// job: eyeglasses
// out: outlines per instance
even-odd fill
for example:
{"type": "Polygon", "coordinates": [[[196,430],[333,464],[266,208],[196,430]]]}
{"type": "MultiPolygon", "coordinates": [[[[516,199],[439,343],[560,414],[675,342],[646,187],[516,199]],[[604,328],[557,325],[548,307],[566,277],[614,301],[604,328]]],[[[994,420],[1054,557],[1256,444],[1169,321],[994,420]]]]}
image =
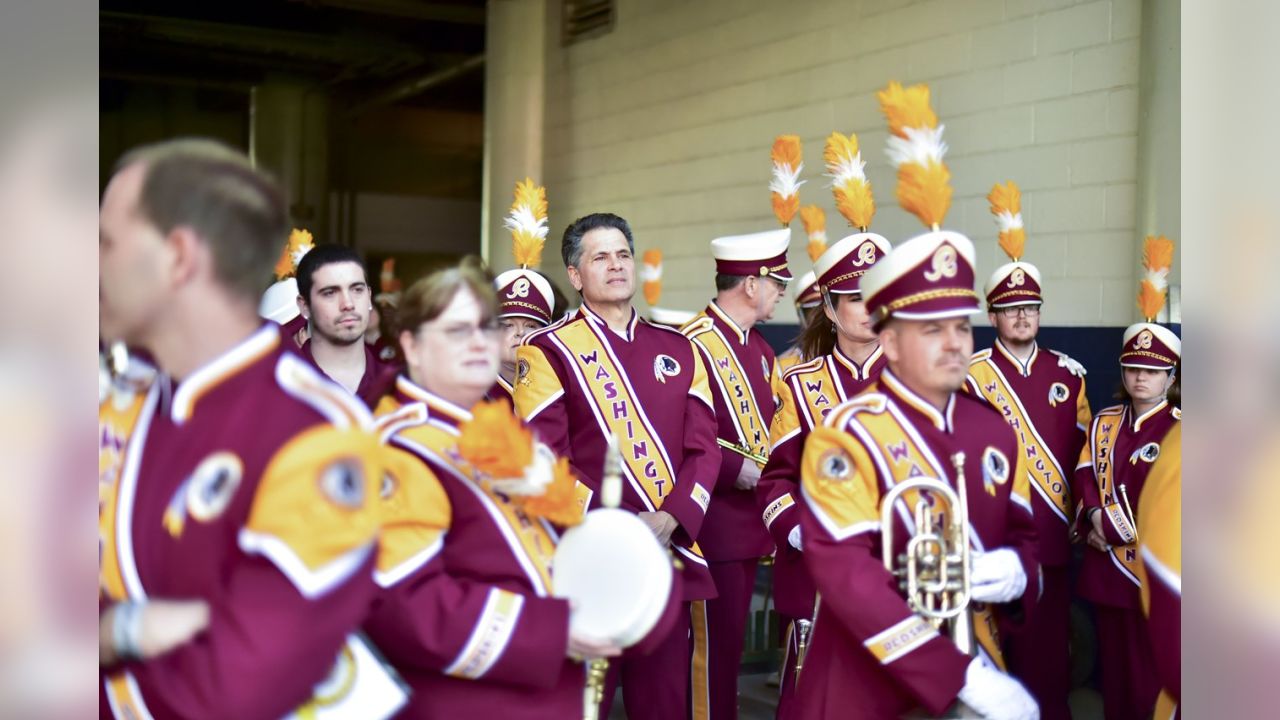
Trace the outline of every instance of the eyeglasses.
{"type": "Polygon", "coordinates": [[[1023,306],[1019,306],[999,308],[996,312],[1004,318],[1015,318],[1019,316],[1030,317],[1039,317],[1042,308],[1038,305],[1023,306]]]}
{"type": "Polygon", "coordinates": [[[496,339],[501,331],[501,327],[497,320],[490,320],[481,324],[465,323],[451,323],[447,325],[436,325],[432,323],[425,324],[424,328],[440,332],[450,343],[461,343],[466,341],[478,332],[487,341],[496,339]]]}

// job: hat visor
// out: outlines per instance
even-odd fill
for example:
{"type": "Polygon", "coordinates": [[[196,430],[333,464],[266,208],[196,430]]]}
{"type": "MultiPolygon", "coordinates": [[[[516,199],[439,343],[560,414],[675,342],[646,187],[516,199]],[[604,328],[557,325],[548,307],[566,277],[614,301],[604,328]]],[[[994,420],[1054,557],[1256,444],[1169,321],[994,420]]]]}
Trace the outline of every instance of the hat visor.
{"type": "Polygon", "coordinates": [[[788,268],[784,268],[783,270],[776,272],[769,273],[769,277],[785,282],[789,282],[793,280],[793,276],[788,268]]]}
{"type": "Polygon", "coordinates": [[[989,304],[988,307],[995,309],[1010,307],[1033,305],[1042,305],[1044,300],[1040,299],[1022,298],[1024,299],[1013,300],[999,303],[989,304]]]}
{"type": "Polygon", "coordinates": [[[1123,367],[1158,370],[1170,371],[1174,369],[1175,365],[1160,362],[1154,359],[1131,359],[1127,360],[1122,360],[1119,364],[1123,367]]]}
{"type": "Polygon", "coordinates": [[[549,324],[549,318],[539,316],[527,311],[519,310],[511,310],[509,311],[500,311],[497,315],[498,318],[516,317],[526,318],[537,322],[543,325],[549,324]]]}
{"type": "Polygon", "coordinates": [[[875,323],[874,328],[878,330],[891,318],[918,322],[966,317],[981,313],[982,309],[975,304],[973,305],[947,308],[922,312],[914,312],[901,310],[892,312],[889,316],[875,323]]]}

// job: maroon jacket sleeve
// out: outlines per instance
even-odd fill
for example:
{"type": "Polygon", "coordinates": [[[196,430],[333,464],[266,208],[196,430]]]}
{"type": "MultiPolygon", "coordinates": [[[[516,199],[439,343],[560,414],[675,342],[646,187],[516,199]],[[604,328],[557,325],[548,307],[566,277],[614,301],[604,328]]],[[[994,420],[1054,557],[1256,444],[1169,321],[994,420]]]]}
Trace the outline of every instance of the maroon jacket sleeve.
{"type": "Polygon", "coordinates": [[[451,576],[439,554],[411,576],[386,591],[373,608],[366,626],[370,636],[395,664],[440,672],[457,677],[533,687],[551,688],[557,681],[567,650],[569,619],[568,600],[538,597],[510,591],[485,583],[451,576]]]}
{"type": "Polygon", "coordinates": [[[805,547],[804,558],[822,596],[820,612],[833,616],[847,633],[857,639],[878,661],[886,677],[899,684],[933,714],[942,714],[954,700],[963,686],[970,659],[926,621],[914,614],[896,588],[896,580],[884,567],[877,553],[880,540],[877,478],[868,454],[851,435],[824,427],[811,433],[802,457],[803,504],[800,512],[805,547]],[[831,477],[832,467],[840,474],[831,477]]]}
{"type": "Polygon", "coordinates": [[[673,492],[665,498],[660,509],[672,515],[680,525],[675,536],[690,543],[697,540],[709,503],[705,500],[699,500],[698,485],[709,493],[718,476],[721,462],[720,449],[717,443],[717,421],[714,414],[706,367],[701,355],[690,343],[695,369],[694,376],[685,400],[684,417],[683,458],[676,472],[676,484],[673,492]]]}
{"type": "Polygon", "coordinates": [[[756,495],[762,518],[779,552],[793,551],[787,539],[791,530],[799,524],[798,502],[800,498],[800,463],[806,432],[799,417],[797,403],[803,401],[796,397],[791,385],[784,382],[785,388],[781,393],[782,404],[774,416],[770,429],[770,455],[757,486],[756,495]]]}
{"type": "Polygon", "coordinates": [[[343,584],[314,599],[306,599],[276,567],[261,557],[247,557],[232,569],[224,589],[211,601],[211,613],[209,629],[188,643],[159,658],[126,667],[136,679],[141,696],[156,717],[211,718],[283,717],[310,698],[312,687],[329,673],[347,634],[358,626],[375,591],[371,575],[372,553],[363,565],[343,584]]]}

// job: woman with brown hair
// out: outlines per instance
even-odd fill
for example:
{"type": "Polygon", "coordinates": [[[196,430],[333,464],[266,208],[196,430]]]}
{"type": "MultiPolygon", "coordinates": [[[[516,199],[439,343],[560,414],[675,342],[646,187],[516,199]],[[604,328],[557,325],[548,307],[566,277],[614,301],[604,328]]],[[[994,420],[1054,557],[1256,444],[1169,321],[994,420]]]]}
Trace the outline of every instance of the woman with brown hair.
{"type": "Polygon", "coordinates": [[[757,487],[757,501],[776,548],[774,571],[775,604],[786,633],[778,717],[785,717],[794,691],[796,656],[802,639],[797,629],[812,618],[816,590],[802,559],[798,509],[801,454],[807,437],[832,408],[866,389],[878,378],[885,361],[859,290],[860,277],[890,251],[888,240],[874,233],[859,233],[844,238],[825,251],[814,263],[823,314],[806,325],[798,342],[804,356],[812,359],[791,368],[783,377],[782,405],[775,415],[770,431],[771,452],[757,487]]]}
{"type": "Polygon", "coordinates": [[[1151,643],[1140,605],[1139,542],[1136,514],[1140,511],[1144,486],[1169,432],[1180,422],[1181,413],[1172,394],[1182,343],[1172,331],[1153,322],[1165,299],[1166,278],[1173,255],[1173,243],[1162,237],[1148,237],[1145,248],[1146,275],[1138,302],[1146,321],[1126,328],[1119,360],[1122,369],[1123,403],[1099,411],[1093,420],[1076,470],[1074,491],[1081,507],[1077,519],[1079,532],[1088,544],[1077,581],[1077,593],[1094,604],[1104,710],[1108,718],[1149,717],[1160,689],[1151,643]]]}
{"type": "Polygon", "coordinates": [[[472,266],[438,271],[409,287],[401,300],[399,317],[406,370],[378,407],[379,428],[393,458],[384,489],[384,526],[375,578],[383,590],[364,629],[410,685],[412,694],[403,717],[581,718],[586,677],[583,659],[614,656],[620,651],[607,643],[571,633],[569,602],[551,596],[551,559],[559,538],[556,528],[576,524],[582,512],[568,464],[537,442],[505,403],[481,402],[497,377],[499,350],[498,304],[490,280],[472,266]]]}

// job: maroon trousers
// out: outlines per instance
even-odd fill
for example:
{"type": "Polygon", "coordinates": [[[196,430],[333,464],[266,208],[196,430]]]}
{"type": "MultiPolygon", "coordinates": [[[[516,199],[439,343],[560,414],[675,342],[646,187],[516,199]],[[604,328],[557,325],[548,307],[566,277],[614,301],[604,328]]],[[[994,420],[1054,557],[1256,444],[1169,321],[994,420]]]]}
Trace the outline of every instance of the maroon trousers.
{"type": "Polygon", "coordinates": [[[1105,717],[1109,720],[1146,720],[1152,713],[1160,689],[1155,670],[1153,653],[1146,628],[1146,623],[1140,609],[1119,608],[1096,604],[1097,637],[1105,717]]]}
{"type": "Polygon", "coordinates": [[[695,602],[691,608],[691,699],[690,716],[693,720],[736,720],[738,713],[738,679],[758,560],[753,558],[747,560],[713,561],[708,563],[719,596],[706,601],[704,607],[695,602]]]}
{"type": "MultiPolygon", "coordinates": [[[[1043,592],[1033,613],[1016,633],[1010,633],[1006,646],[1006,659],[1010,674],[1021,681],[1039,704],[1042,720],[1071,720],[1067,699],[1070,691],[1071,675],[1069,649],[1070,627],[1070,586],[1067,567],[1045,565],[1042,569],[1044,582],[1043,592]]],[[[1033,582],[1028,584],[1027,592],[1036,592],[1033,582]]]]}
{"type": "Polygon", "coordinates": [[[689,602],[684,602],[675,614],[674,625],[666,637],[647,655],[633,653],[611,660],[599,714],[600,719],[608,717],[619,681],[622,686],[624,707],[629,720],[666,720],[686,717],[689,706],[689,629],[689,602]]]}

